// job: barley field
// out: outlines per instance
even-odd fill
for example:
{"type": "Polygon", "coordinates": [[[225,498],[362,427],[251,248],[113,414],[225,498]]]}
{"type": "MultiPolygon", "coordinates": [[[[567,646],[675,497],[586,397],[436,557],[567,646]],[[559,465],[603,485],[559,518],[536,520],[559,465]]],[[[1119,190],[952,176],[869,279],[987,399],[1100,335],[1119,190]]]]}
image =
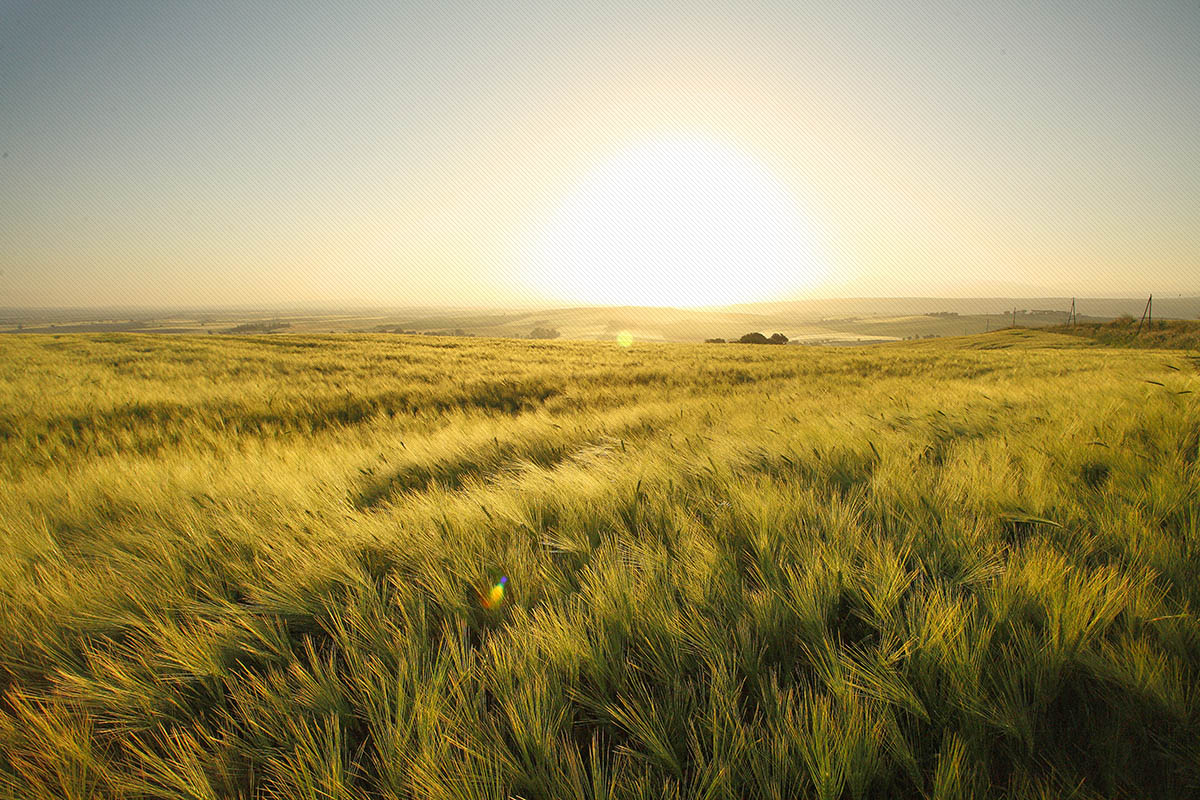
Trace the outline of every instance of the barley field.
{"type": "Polygon", "coordinates": [[[128,334],[3,336],[0,353],[0,798],[939,798],[1182,798],[1200,795],[1200,373],[1185,351],[1103,349],[1054,333],[1012,330],[974,337],[856,348],[658,345],[381,336],[176,337],[128,334]]]}

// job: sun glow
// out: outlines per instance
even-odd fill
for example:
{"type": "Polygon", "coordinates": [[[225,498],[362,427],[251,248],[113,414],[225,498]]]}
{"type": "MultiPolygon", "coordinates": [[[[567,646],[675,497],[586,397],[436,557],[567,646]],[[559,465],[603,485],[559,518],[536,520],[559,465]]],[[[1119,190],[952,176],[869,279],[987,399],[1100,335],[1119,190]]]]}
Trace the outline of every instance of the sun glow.
{"type": "Polygon", "coordinates": [[[786,188],[758,161],[720,142],[703,139],[659,139],[625,150],[588,173],[550,218],[528,254],[531,277],[539,290],[557,298],[599,304],[702,306],[773,299],[785,293],[811,288],[825,273],[808,220],[786,188]]]}

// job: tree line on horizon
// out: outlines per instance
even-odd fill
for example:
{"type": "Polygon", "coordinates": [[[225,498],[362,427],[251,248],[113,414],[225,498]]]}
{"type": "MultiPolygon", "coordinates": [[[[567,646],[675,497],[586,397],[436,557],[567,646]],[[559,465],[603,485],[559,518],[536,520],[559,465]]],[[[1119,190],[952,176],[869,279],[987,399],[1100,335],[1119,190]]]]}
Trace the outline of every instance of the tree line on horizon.
{"type": "MultiPolygon", "coordinates": [[[[777,332],[768,337],[760,332],[751,332],[744,335],[730,343],[763,344],[787,344],[790,340],[786,335],[777,332]]],[[[727,340],[723,338],[710,338],[705,340],[706,343],[727,343],[727,340]]]]}

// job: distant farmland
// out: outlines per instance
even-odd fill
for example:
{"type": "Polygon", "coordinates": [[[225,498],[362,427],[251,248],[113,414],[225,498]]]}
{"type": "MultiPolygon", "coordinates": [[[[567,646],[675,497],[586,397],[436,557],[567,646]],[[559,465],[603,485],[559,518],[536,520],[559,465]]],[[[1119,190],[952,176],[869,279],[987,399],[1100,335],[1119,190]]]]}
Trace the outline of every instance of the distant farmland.
{"type": "MultiPolygon", "coordinates": [[[[736,339],[749,332],[782,333],[798,344],[842,344],[879,343],[906,339],[974,335],[1009,327],[1040,328],[1067,323],[1071,298],[996,299],[867,298],[759,304],[711,309],[596,306],[530,309],[398,308],[233,310],[0,309],[0,333],[150,333],[238,335],[260,333],[324,334],[333,333],[402,333],[422,335],[461,335],[498,338],[546,338],[540,334],[552,330],[564,339],[612,342],[624,331],[640,342],[699,343],[711,338],[736,339]]],[[[1078,323],[1103,324],[1123,315],[1141,316],[1146,300],[1084,300],[1078,301],[1078,323]]],[[[1155,301],[1155,319],[1194,319],[1200,316],[1200,298],[1163,298],[1155,301]]]]}
{"type": "Polygon", "coordinates": [[[1200,375],[1188,351],[1096,347],[1092,338],[1011,329],[968,337],[845,348],[762,347],[362,335],[160,336],[115,333],[0,336],[0,797],[218,798],[904,798],[1195,797],[1200,791],[1200,375]]]}

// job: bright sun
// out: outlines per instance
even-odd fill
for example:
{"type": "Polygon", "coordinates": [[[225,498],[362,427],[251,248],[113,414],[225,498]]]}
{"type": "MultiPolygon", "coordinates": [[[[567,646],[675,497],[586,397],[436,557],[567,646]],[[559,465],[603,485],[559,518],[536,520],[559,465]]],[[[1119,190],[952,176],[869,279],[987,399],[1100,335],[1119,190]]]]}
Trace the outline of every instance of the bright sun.
{"type": "Polygon", "coordinates": [[[533,279],[544,294],[588,303],[687,306],[719,305],[776,298],[786,292],[811,287],[825,275],[813,236],[794,198],[759,162],[726,145],[709,139],[659,139],[625,150],[588,173],[551,217],[527,256],[533,279]]]}

